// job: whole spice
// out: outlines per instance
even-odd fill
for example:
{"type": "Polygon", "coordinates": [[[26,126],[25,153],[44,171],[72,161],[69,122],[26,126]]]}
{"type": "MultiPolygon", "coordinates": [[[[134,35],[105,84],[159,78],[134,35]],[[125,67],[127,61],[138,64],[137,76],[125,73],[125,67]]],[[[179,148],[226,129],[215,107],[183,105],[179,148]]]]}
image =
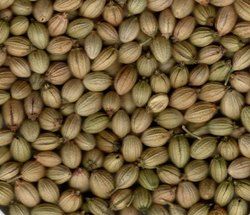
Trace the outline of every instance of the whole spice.
{"type": "Polygon", "coordinates": [[[0,204],[11,215],[81,215],[85,214],[106,215],[187,215],[249,215],[250,177],[250,52],[250,0],[244,0],[0,0],[0,204]]]}

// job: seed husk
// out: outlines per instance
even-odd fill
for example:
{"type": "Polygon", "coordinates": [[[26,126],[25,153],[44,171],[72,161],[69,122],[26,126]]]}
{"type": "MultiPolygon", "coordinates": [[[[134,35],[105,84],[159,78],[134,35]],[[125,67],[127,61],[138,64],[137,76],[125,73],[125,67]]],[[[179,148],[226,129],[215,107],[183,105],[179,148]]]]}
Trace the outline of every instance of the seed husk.
{"type": "Polygon", "coordinates": [[[157,168],[157,173],[159,177],[159,178],[162,182],[167,184],[174,185],[178,184],[181,180],[181,174],[180,170],[176,167],[172,165],[164,165],[157,168]]]}
{"type": "Polygon", "coordinates": [[[164,205],[168,204],[168,202],[173,202],[175,200],[176,196],[176,188],[175,186],[171,187],[172,186],[166,184],[164,185],[160,185],[159,187],[154,190],[152,198],[153,198],[153,202],[157,204],[164,205]]]}
{"type": "Polygon", "coordinates": [[[169,140],[172,134],[172,132],[165,129],[161,127],[151,127],[143,132],[141,138],[142,143],[147,146],[151,147],[155,147],[162,146],[169,140]]]}
{"type": "Polygon", "coordinates": [[[171,10],[167,8],[167,9],[164,10],[160,12],[159,19],[159,29],[163,36],[168,39],[173,33],[175,26],[176,20],[171,10]]]}
{"type": "Polygon", "coordinates": [[[213,45],[209,45],[209,46],[204,47],[200,50],[198,58],[198,62],[201,63],[210,65],[213,64],[221,59],[224,53],[224,48],[220,46],[213,45]]]}
{"type": "Polygon", "coordinates": [[[244,22],[240,22],[235,25],[233,32],[237,37],[238,35],[241,39],[245,39],[249,38],[250,32],[250,27],[249,22],[243,21],[244,22]]]}
{"type": "Polygon", "coordinates": [[[166,109],[159,113],[155,119],[156,123],[163,127],[164,128],[168,129],[172,129],[177,127],[181,125],[183,121],[183,116],[181,112],[175,109],[171,108],[166,108],[166,109]]]}
{"type": "Polygon", "coordinates": [[[74,113],[74,109],[75,105],[74,103],[64,103],[66,104],[62,104],[61,108],[60,106],[60,111],[63,116],[69,116],[69,115],[74,113]]]}
{"type": "Polygon", "coordinates": [[[127,165],[123,165],[120,170],[116,173],[115,178],[115,190],[124,189],[128,188],[134,184],[137,180],[139,176],[139,167],[133,164],[125,164],[127,165]]]}
{"type": "MultiPolygon", "coordinates": [[[[107,153],[110,153],[118,151],[120,147],[118,143],[118,139],[119,139],[117,135],[115,135],[112,131],[108,130],[105,130],[101,132],[96,136],[96,140],[97,148],[98,148],[103,151],[107,153]]],[[[92,143],[91,145],[93,145],[92,143]]],[[[94,137],[93,138],[94,140],[94,137]]],[[[92,138],[91,139],[92,141],[92,138]]]]}
{"type": "Polygon", "coordinates": [[[10,30],[9,26],[7,22],[3,20],[0,20],[0,31],[1,35],[0,44],[4,43],[7,39],[9,35],[10,30]]]}
{"type": "Polygon", "coordinates": [[[82,154],[80,149],[74,141],[69,141],[65,143],[61,149],[61,155],[62,163],[66,166],[72,169],[74,169],[79,166],[80,163],[82,158],[82,154]]]}
{"type": "Polygon", "coordinates": [[[240,137],[238,141],[239,149],[242,155],[248,158],[250,158],[249,142],[250,135],[249,134],[245,134],[241,136],[240,137]]]}
{"type": "Polygon", "coordinates": [[[233,178],[240,179],[248,178],[249,177],[250,167],[250,162],[249,158],[244,157],[240,157],[232,161],[228,167],[228,174],[232,176],[233,178]]]}
{"type": "Polygon", "coordinates": [[[151,206],[152,202],[152,197],[149,191],[144,188],[140,187],[135,190],[134,195],[133,201],[132,203],[134,207],[138,210],[142,212],[144,212],[151,206]]]}
{"type": "Polygon", "coordinates": [[[149,52],[144,55],[141,55],[137,61],[136,61],[138,72],[141,75],[147,77],[151,76],[153,73],[157,68],[157,64],[158,64],[154,56],[149,52]]]}
{"type": "Polygon", "coordinates": [[[237,180],[234,182],[235,188],[235,193],[240,197],[247,201],[249,201],[250,183],[249,179],[240,179],[242,180],[237,180]]]}
{"type": "Polygon", "coordinates": [[[92,72],[85,75],[83,82],[84,85],[88,90],[93,91],[99,92],[104,91],[111,86],[112,82],[112,78],[107,74],[103,72],[92,72]]]}
{"type": "Polygon", "coordinates": [[[231,61],[220,60],[212,65],[211,68],[209,78],[210,81],[217,81],[221,82],[226,80],[226,78],[232,67],[231,62],[231,61]]]}
{"type": "Polygon", "coordinates": [[[198,102],[196,103],[186,110],[184,117],[187,121],[195,123],[200,123],[209,121],[214,115],[215,114],[217,110],[215,105],[213,103],[203,102],[198,102]]]}
{"type": "Polygon", "coordinates": [[[195,90],[191,88],[186,87],[182,87],[175,90],[172,94],[170,98],[170,106],[179,110],[183,110],[187,109],[194,104],[197,98],[197,95],[195,90]]]}
{"type": "Polygon", "coordinates": [[[222,37],[220,41],[221,44],[225,47],[228,52],[235,52],[242,48],[245,44],[240,41],[240,38],[234,35],[227,35],[223,37],[222,37]]]}
{"type": "Polygon", "coordinates": [[[125,161],[130,162],[135,162],[141,155],[143,148],[143,146],[140,140],[137,136],[133,135],[127,135],[123,140],[121,150],[123,156],[125,161]]]}
{"type": "Polygon", "coordinates": [[[215,138],[211,136],[206,136],[199,140],[197,140],[191,145],[190,152],[190,156],[195,159],[206,159],[213,155],[215,151],[217,146],[217,142],[216,138],[215,138]]]}
{"type": "Polygon", "coordinates": [[[190,16],[187,16],[182,19],[176,24],[173,35],[175,41],[182,41],[188,39],[193,32],[195,27],[196,22],[194,17],[190,16]]]}
{"type": "Polygon", "coordinates": [[[93,133],[97,133],[104,130],[108,127],[109,119],[107,115],[103,113],[99,112],[92,114],[87,117],[84,121],[82,125],[82,128],[84,131],[92,134],[93,133]]]}
{"type": "Polygon", "coordinates": [[[158,188],[159,186],[159,179],[157,175],[154,171],[155,170],[146,169],[144,170],[140,170],[139,176],[138,179],[139,184],[146,189],[149,190],[153,191],[154,190],[158,188]]]}
{"type": "Polygon", "coordinates": [[[108,172],[113,173],[117,172],[123,165],[124,164],[124,160],[122,155],[117,153],[112,153],[108,155],[107,155],[104,160],[103,162],[103,166],[108,172]]]}
{"type": "Polygon", "coordinates": [[[119,31],[118,32],[120,40],[120,41],[124,43],[133,41],[138,35],[140,30],[140,27],[138,18],[133,16],[130,18],[128,18],[122,21],[119,27],[119,31]]]}
{"type": "Polygon", "coordinates": [[[116,49],[112,47],[108,47],[104,49],[103,49],[94,60],[92,64],[92,70],[95,71],[99,71],[107,69],[107,68],[113,64],[118,57],[118,54],[116,49]]]}
{"type": "Polygon", "coordinates": [[[14,36],[7,39],[4,44],[5,44],[7,52],[12,55],[18,57],[23,57],[28,55],[33,49],[31,44],[29,40],[22,36],[14,36]]]}
{"type": "Polygon", "coordinates": [[[5,181],[7,181],[15,177],[19,173],[20,165],[18,162],[7,162],[3,164],[0,168],[0,180],[5,181]]]}
{"type": "MultiPolygon", "coordinates": [[[[123,13],[123,8],[118,4],[114,2],[110,2],[110,3],[105,5],[102,16],[103,16],[104,20],[108,22],[114,26],[117,26],[122,22],[124,14],[123,13]]],[[[129,7],[128,5],[128,9],[129,11],[129,7]]]]}
{"type": "Polygon", "coordinates": [[[237,14],[239,16],[246,21],[250,21],[250,14],[249,16],[250,5],[248,1],[242,0],[238,0],[234,2],[234,7],[237,14]]]}
{"type": "Polygon", "coordinates": [[[216,15],[216,10],[214,6],[209,4],[210,5],[196,5],[193,12],[197,22],[201,25],[206,26],[213,26],[214,22],[215,19],[217,14],[216,15]]]}
{"type": "Polygon", "coordinates": [[[103,152],[98,149],[95,149],[85,152],[83,158],[82,163],[85,168],[90,171],[97,169],[103,166],[104,159],[104,155],[103,152]]]}
{"type": "Polygon", "coordinates": [[[180,182],[177,188],[177,190],[176,197],[179,204],[184,208],[189,208],[196,203],[197,203],[200,197],[199,198],[199,194],[198,190],[192,182],[184,181],[185,182],[180,182]]]}
{"type": "Polygon", "coordinates": [[[249,106],[250,102],[250,92],[249,90],[246,94],[245,101],[246,99],[246,104],[248,104],[249,106]]]}
{"type": "Polygon", "coordinates": [[[46,178],[43,178],[38,181],[38,191],[40,196],[43,201],[50,203],[56,203],[59,199],[59,189],[56,183],[51,180],[46,178]]]}
{"type": "Polygon", "coordinates": [[[110,23],[104,22],[101,22],[97,23],[97,28],[96,26],[97,32],[98,34],[105,44],[109,45],[113,45],[119,43],[119,36],[117,31],[110,23]]]}
{"type": "Polygon", "coordinates": [[[223,207],[224,206],[228,204],[230,202],[234,195],[234,187],[232,183],[233,182],[227,181],[223,181],[217,188],[215,194],[214,199],[217,204],[223,207]]]}
{"type": "Polygon", "coordinates": [[[50,179],[54,181],[55,183],[59,185],[64,183],[68,181],[69,181],[70,177],[71,179],[72,174],[69,168],[65,166],[60,164],[60,165],[55,166],[47,169],[46,176],[50,179]]]}
{"type": "Polygon", "coordinates": [[[210,3],[218,7],[223,7],[231,4],[235,1],[231,0],[225,0],[221,1],[217,0],[211,0],[211,2],[210,3]]]}
{"type": "Polygon", "coordinates": [[[188,179],[187,180],[194,182],[197,182],[203,180],[208,176],[209,172],[208,164],[205,161],[201,160],[196,160],[189,162],[185,167],[184,169],[185,175],[184,177],[188,179]]]}
{"type": "Polygon", "coordinates": [[[32,24],[31,22],[28,28],[27,33],[29,39],[33,45],[39,49],[45,49],[47,46],[49,42],[49,33],[46,27],[41,23],[37,22],[33,22],[32,24]]]}
{"type": "Polygon", "coordinates": [[[172,11],[174,16],[179,19],[181,19],[189,15],[192,11],[194,7],[195,2],[192,0],[185,1],[183,0],[174,0],[171,6],[172,11]]]}
{"type": "Polygon", "coordinates": [[[14,2],[14,0],[8,0],[1,2],[0,7],[1,10],[5,9],[12,5],[14,2]]]}
{"type": "Polygon", "coordinates": [[[235,71],[242,70],[246,68],[250,65],[249,60],[250,56],[249,52],[250,54],[250,48],[249,46],[245,46],[242,48],[234,54],[232,64],[232,69],[235,71]]]}
{"type": "Polygon", "coordinates": [[[215,205],[211,211],[210,210],[209,215],[215,215],[219,213],[219,214],[226,215],[227,213],[227,211],[222,207],[218,205],[215,205]]]}
{"type": "Polygon", "coordinates": [[[36,182],[40,179],[45,176],[45,167],[43,165],[36,161],[29,161],[25,163],[24,164],[22,167],[20,172],[22,179],[28,182],[36,182]]]}
{"type": "Polygon", "coordinates": [[[72,177],[70,178],[69,183],[70,187],[75,188],[73,189],[81,190],[79,191],[84,192],[88,190],[89,188],[89,179],[90,175],[88,171],[86,169],[82,168],[76,168],[72,174],[72,177]]]}
{"type": "Polygon", "coordinates": [[[140,18],[139,19],[141,31],[147,35],[151,37],[155,36],[158,30],[158,23],[156,18],[152,12],[146,10],[140,14],[140,18]]]}
{"type": "Polygon", "coordinates": [[[172,162],[179,168],[183,168],[187,163],[190,157],[190,147],[187,138],[186,138],[183,136],[175,136],[171,138],[170,141],[168,149],[169,156],[172,162]]]}
{"type": "Polygon", "coordinates": [[[250,132],[250,122],[249,124],[250,120],[249,122],[250,114],[250,106],[246,106],[242,109],[241,114],[241,116],[240,116],[242,123],[248,132],[250,132]]]}
{"type": "Polygon", "coordinates": [[[14,137],[14,133],[12,131],[8,130],[1,130],[0,133],[0,138],[1,136],[0,142],[0,146],[3,146],[8,145],[12,142],[14,137]]]}
{"type": "Polygon", "coordinates": [[[114,91],[109,91],[111,92],[106,93],[103,98],[102,105],[103,108],[108,115],[111,116],[119,110],[121,105],[121,99],[119,95],[114,91]]]}
{"type": "Polygon", "coordinates": [[[186,41],[182,41],[174,44],[172,50],[172,55],[177,62],[185,64],[194,64],[196,62],[197,52],[196,48],[190,43],[186,41]]]}
{"type": "Polygon", "coordinates": [[[62,116],[56,109],[50,108],[45,108],[41,113],[38,118],[41,128],[45,130],[54,132],[59,130],[62,124],[62,116]]]}
{"type": "Polygon", "coordinates": [[[61,163],[61,159],[58,154],[52,151],[44,151],[40,152],[34,156],[35,159],[44,166],[47,167],[53,167],[59,165],[61,163]]]}
{"type": "Polygon", "coordinates": [[[108,208],[108,203],[104,200],[100,198],[98,198],[94,197],[96,198],[87,199],[87,205],[88,209],[91,213],[95,213],[99,214],[98,213],[106,215],[110,214],[112,215],[114,214],[110,212],[112,211],[108,208]]]}
{"type": "Polygon", "coordinates": [[[180,64],[173,67],[170,72],[170,82],[172,87],[175,88],[179,88],[185,86],[188,82],[189,76],[189,72],[187,67],[180,64]]]}
{"type": "Polygon", "coordinates": [[[150,45],[150,48],[152,53],[158,62],[159,61],[161,63],[167,62],[170,59],[171,55],[171,45],[168,39],[163,36],[156,36],[152,41],[150,45]]]}
{"type": "Polygon", "coordinates": [[[169,5],[171,5],[173,1],[171,0],[165,0],[167,1],[161,0],[149,0],[148,3],[147,7],[152,11],[153,11],[157,12],[162,11],[167,8],[171,6],[169,5]]]}
{"type": "Polygon", "coordinates": [[[11,143],[10,150],[11,153],[14,160],[21,162],[24,162],[30,159],[32,155],[32,153],[30,143],[29,143],[23,138],[20,136],[16,136],[11,143]]]}
{"type": "Polygon", "coordinates": [[[151,95],[151,90],[150,86],[147,82],[147,80],[140,80],[142,81],[138,81],[134,86],[132,90],[132,97],[137,107],[141,107],[145,105],[148,101],[151,95]]]}
{"type": "Polygon", "coordinates": [[[15,203],[17,202],[10,204],[9,209],[9,213],[13,215],[20,215],[18,214],[23,215],[28,215],[29,213],[29,211],[27,207],[20,203],[15,203]]]}
{"type": "Polygon", "coordinates": [[[45,215],[49,213],[55,215],[62,215],[63,213],[63,211],[57,206],[53,204],[45,203],[41,203],[43,204],[40,204],[36,206],[31,210],[31,214],[34,215],[45,215]]]}
{"type": "Polygon", "coordinates": [[[0,195],[1,199],[0,204],[2,206],[8,206],[14,198],[14,196],[13,187],[9,184],[6,182],[1,181],[0,184],[0,195]]]}
{"type": "Polygon", "coordinates": [[[119,190],[112,194],[110,201],[110,207],[111,209],[116,211],[121,210],[129,205],[133,197],[132,196],[132,191],[129,189],[122,189],[124,190],[119,190]]]}
{"type": "Polygon", "coordinates": [[[97,0],[87,0],[81,5],[80,10],[80,14],[85,17],[91,18],[95,18],[99,16],[102,12],[104,8],[106,1],[104,0],[99,1],[97,0]]]}
{"type": "Polygon", "coordinates": [[[69,189],[65,191],[61,194],[61,195],[59,199],[58,204],[63,211],[68,213],[73,212],[80,208],[80,207],[82,203],[82,197],[79,191],[73,190],[74,189],[69,189]]]}
{"type": "Polygon", "coordinates": [[[220,183],[226,179],[227,175],[227,164],[224,158],[220,157],[215,157],[211,160],[210,165],[210,174],[213,179],[218,183],[220,183]]]}
{"type": "Polygon", "coordinates": [[[39,194],[36,188],[32,183],[24,181],[25,180],[17,180],[15,183],[15,188],[14,186],[15,193],[15,197],[23,204],[28,207],[33,207],[39,204],[40,200],[39,194]]]}
{"type": "Polygon", "coordinates": [[[90,184],[90,190],[97,196],[101,198],[106,199],[110,197],[110,195],[114,188],[114,180],[112,175],[108,172],[104,170],[97,170],[91,173],[89,182],[90,184]],[[100,190],[100,185],[103,188],[101,189],[100,190]]]}
{"type": "Polygon", "coordinates": [[[146,0],[139,1],[137,0],[128,0],[127,2],[127,6],[129,13],[133,14],[136,15],[134,14],[139,14],[143,12],[147,6],[147,4],[148,4],[146,0]]]}
{"type": "Polygon", "coordinates": [[[102,99],[102,93],[98,92],[88,92],[84,94],[77,100],[77,101],[75,105],[75,109],[76,113],[80,115],[81,116],[88,116],[92,114],[96,113],[101,109],[102,99]]]}
{"type": "Polygon", "coordinates": [[[1,165],[5,163],[10,160],[11,156],[11,154],[9,148],[5,146],[0,146],[0,165],[1,165]]]}
{"type": "Polygon", "coordinates": [[[51,37],[52,36],[58,36],[64,34],[66,32],[68,24],[67,14],[65,13],[60,13],[51,17],[48,22],[48,31],[51,37]]]}
{"type": "Polygon", "coordinates": [[[153,148],[149,148],[143,151],[141,156],[139,160],[139,166],[140,166],[147,169],[153,169],[160,165],[161,165],[167,161],[169,157],[169,155],[167,151],[166,147],[155,147],[153,148]]]}
{"type": "Polygon", "coordinates": [[[216,187],[216,183],[213,179],[209,178],[207,178],[199,182],[199,189],[200,197],[205,200],[208,200],[213,198],[215,193],[216,187]]]}
{"type": "Polygon", "coordinates": [[[141,133],[147,129],[150,125],[152,123],[153,117],[152,119],[152,114],[148,112],[145,108],[137,108],[133,113],[131,117],[131,131],[137,134],[141,133]]]}
{"type": "Polygon", "coordinates": [[[36,121],[28,120],[24,120],[20,128],[20,133],[26,140],[30,142],[34,142],[36,140],[40,133],[40,127],[38,122],[36,121]]]}
{"type": "Polygon", "coordinates": [[[81,1],[79,0],[69,0],[71,1],[63,0],[56,0],[53,5],[54,10],[59,11],[57,12],[62,12],[75,10],[79,8],[81,4],[81,1]]]}
{"type": "Polygon", "coordinates": [[[221,36],[225,35],[231,31],[236,23],[237,19],[237,16],[235,12],[234,7],[229,5],[230,6],[226,6],[219,9],[216,19],[215,26],[220,36],[221,36]]]}
{"type": "MultiPolygon", "coordinates": [[[[71,71],[73,76],[79,79],[83,79],[83,78],[90,70],[90,60],[88,56],[87,56],[88,52],[86,51],[87,53],[87,55],[82,48],[75,48],[70,51],[68,57],[67,55],[67,59],[68,65],[71,71]]],[[[85,45],[85,50],[88,50],[87,49],[88,45],[85,45]]]]}
{"type": "Polygon", "coordinates": [[[149,101],[148,99],[147,107],[149,110],[150,111],[154,113],[158,113],[162,111],[168,106],[169,100],[168,96],[162,93],[157,93],[159,94],[156,94],[150,97],[149,101]]]}
{"type": "Polygon", "coordinates": [[[185,215],[187,212],[185,209],[177,204],[168,203],[169,207],[169,212],[173,214],[185,215]]]}
{"type": "Polygon", "coordinates": [[[153,92],[158,93],[167,93],[170,89],[171,84],[170,81],[169,77],[164,73],[162,73],[157,70],[156,70],[155,74],[153,74],[150,78],[150,84],[153,92]]]}
{"type": "Polygon", "coordinates": [[[207,27],[198,27],[200,28],[196,28],[192,33],[189,38],[190,42],[194,45],[198,47],[204,47],[211,44],[212,43],[217,39],[217,35],[214,31],[207,27]]]}
{"type": "Polygon", "coordinates": [[[233,121],[228,118],[224,117],[219,117],[221,118],[216,118],[209,121],[208,125],[208,129],[210,133],[214,135],[221,136],[230,135],[232,132],[234,128],[234,126],[233,121]]]}
{"type": "Polygon", "coordinates": [[[228,214],[231,215],[235,214],[236,215],[243,214],[247,214],[248,207],[247,203],[244,199],[238,198],[234,198],[229,204],[227,208],[228,210],[228,214]]]}
{"type": "Polygon", "coordinates": [[[249,91],[250,90],[250,86],[249,81],[250,81],[250,77],[249,73],[248,73],[244,71],[236,71],[238,72],[234,72],[230,77],[230,83],[233,87],[235,89],[239,92],[241,93],[245,93],[249,91]]]}
{"type": "Polygon", "coordinates": [[[202,203],[197,203],[195,204],[189,209],[188,214],[193,215],[197,214],[201,214],[208,215],[210,207],[209,206],[209,205],[202,203]]]}
{"type": "Polygon", "coordinates": [[[32,147],[36,149],[36,150],[43,151],[52,150],[56,148],[63,142],[62,138],[59,137],[54,134],[55,133],[50,132],[46,132],[44,133],[39,135],[39,137],[32,143],[32,147]]]}
{"type": "Polygon", "coordinates": [[[203,101],[210,102],[216,102],[221,100],[225,94],[226,92],[226,86],[217,82],[210,82],[205,84],[204,84],[201,88],[199,92],[198,98],[203,101]]]}
{"type": "Polygon", "coordinates": [[[222,157],[226,159],[227,160],[232,160],[236,159],[239,155],[239,147],[237,141],[233,138],[225,138],[223,139],[222,139],[218,146],[218,150],[222,157]]]}

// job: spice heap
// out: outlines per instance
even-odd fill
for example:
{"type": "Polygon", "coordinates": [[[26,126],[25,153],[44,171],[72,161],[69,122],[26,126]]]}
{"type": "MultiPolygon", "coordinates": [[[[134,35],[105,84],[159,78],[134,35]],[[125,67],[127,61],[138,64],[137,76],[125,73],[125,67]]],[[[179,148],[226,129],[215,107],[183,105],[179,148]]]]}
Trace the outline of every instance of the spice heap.
{"type": "Polygon", "coordinates": [[[7,207],[10,215],[118,215],[249,215],[250,188],[250,0],[0,0],[0,184],[0,205],[7,207]]]}

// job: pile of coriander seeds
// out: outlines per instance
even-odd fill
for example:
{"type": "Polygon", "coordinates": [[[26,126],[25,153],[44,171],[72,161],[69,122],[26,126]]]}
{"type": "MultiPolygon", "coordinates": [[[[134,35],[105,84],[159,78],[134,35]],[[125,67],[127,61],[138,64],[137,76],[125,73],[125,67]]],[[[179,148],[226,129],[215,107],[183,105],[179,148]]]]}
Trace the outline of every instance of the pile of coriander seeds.
{"type": "Polygon", "coordinates": [[[249,215],[250,189],[250,0],[0,0],[0,208],[6,209],[6,215],[249,215]]]}

